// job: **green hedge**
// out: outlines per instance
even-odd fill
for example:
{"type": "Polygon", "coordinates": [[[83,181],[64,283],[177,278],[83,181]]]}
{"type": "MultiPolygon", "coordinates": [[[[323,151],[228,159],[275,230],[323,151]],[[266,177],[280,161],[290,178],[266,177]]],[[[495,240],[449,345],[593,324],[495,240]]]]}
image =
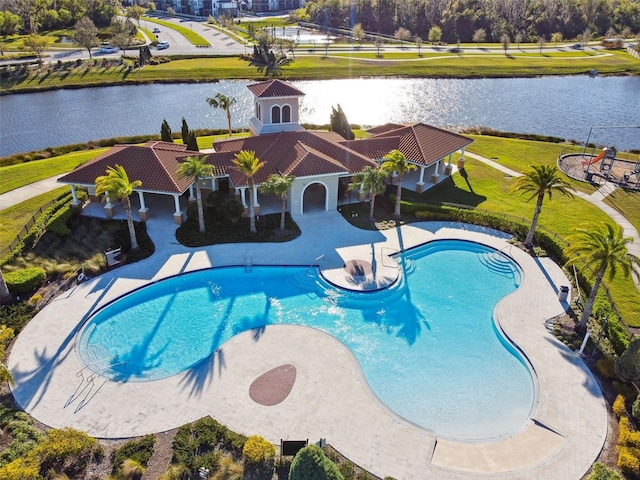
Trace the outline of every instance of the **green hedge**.
{"type": "Polygon", "coordinates": [[[9,290],[13,294],[19,294],[33,291],[43,283],[47,277],[45,269],[34,267],[4,274],[5,281],[9,290]]]}
{"type": "Polygon", "coordinates": [[[69,205],[65,208],[62,208],[51,217],[47,224],[46,229],[47,231],[55,234],[62,238],[66,238],[70,236],[72,232],[68,225],[71,220],[80,214],[80,210],[69,205]]]}

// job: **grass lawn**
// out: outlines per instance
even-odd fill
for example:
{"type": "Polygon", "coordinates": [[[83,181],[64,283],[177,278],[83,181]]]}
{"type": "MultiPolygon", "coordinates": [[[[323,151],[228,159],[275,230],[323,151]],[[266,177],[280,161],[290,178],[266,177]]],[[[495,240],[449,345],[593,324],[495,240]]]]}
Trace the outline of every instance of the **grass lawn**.
{"type": "MultiPolygon", "coordinates": [[[[401,76],[449,78],[500,77],[583,74],[595,69],[602,73],[621,73],[640,74],[640,63],[624,52],[616,52],[608,56],[576,58],[529,56],[508,58],[503,55],[471,55],[453,56],[446,54],[436,57],[405,59],[384,58],[380,59],[370,59],[329,56],[298,56],[294,62],[282,68],[279,76],[284,79],[306,79],[349,78],[367,76],[401,76]]],[[[244,79],[265,78],[258,70],[237,57],[209,57],[190,59],[178,59],[159,65],[147,65],[141,69],[131,69],[122,67],[105,69],[95,68],[89,71],[85,68],[78,68],[68,71],[45,74],[33,74],[29,77],[17,80],[4,80],[0,88],[4,91],[36,90],[58,88],[65,86],[90,86],[116,84],[176,81],[213,81],[219,79],[244,79]]]]}
{"type": "MultiPolygon", "coordinates": [[[[522,172],[535,164],[556,165],[558,156],[564,152],[571,150],[571,146],[565,143],[560,144],[547,142],[512,139],[479,135],[464,135],[474,139],[474,143],[467,147],[468,151],[494,160],[504,166],[517,172],[522,172]]],[[[570,183],[572,188],[590,194],[598,189],[589,183],[572,179],[564,175],[565,179],[570,183]]]]}
{"type": "Polygon", "coordinates": [[[61,195],[69,191],[68,186],[63,186],[52,191],[44,193],[1,211],[0,220],[0,245],[5,246],[9,244],[21,231],[25,225],[38,210],[42,206],[61,195]]]}
{"type": "Polygon", "coordinates": [[[108,148],[99,148],[101,149],[87,150],[74,152],[48,159],[37,160],[33,161],[4,167],[0,168],[0,194],[56,175],[68,172],[103,153],[108,148]]]}
{"type": "MultiPolygon", "coordinates": [[[[183,35],[190,43],[196,46],[205,46],[207,47],[211,45],[205,38],[198,34],[194,32],[189,28],[184,27],[181,25],[158,19],[159,18],[151,17],[144,16],[140,19],[150,23],[154,23],[162,26],[176,31],[183,35]]],[[[155,34],[152,34],[151,40],[155,38],[155,34]]]]}
{"type": "Polygon", "coordinates": [[[640,232],[640,191],[627,190],[620,188],[618,188],[604,199],[605,202],[619,211],[631,222],[638,232],[640,232]]]}

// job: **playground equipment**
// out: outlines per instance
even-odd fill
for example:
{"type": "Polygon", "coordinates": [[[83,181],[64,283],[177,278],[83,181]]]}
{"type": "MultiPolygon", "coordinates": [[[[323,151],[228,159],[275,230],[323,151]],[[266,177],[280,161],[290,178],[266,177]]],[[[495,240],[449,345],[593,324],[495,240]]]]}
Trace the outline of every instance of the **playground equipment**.
{"type": "Polygon", "coordinates": [[[594,154],[595,148],[592,150],[591,159],[586,161],[582,161],[582,165],[586,165],[585,178],[587,181],[591,181],[594,173],[589,171],[590,166],[602,160],[600,167],[600,174],[604,176],[610,176],[617,153],[615,146],[605,147],[599,155],[595,156],[594,154]]]}

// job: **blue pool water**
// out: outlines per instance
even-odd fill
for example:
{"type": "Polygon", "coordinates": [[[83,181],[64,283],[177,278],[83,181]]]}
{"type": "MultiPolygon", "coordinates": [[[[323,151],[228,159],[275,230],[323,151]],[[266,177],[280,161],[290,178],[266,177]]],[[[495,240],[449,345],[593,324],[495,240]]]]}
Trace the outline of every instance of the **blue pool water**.
{"type": "Polygon", "coordinates": [[[504,255],[474,243],[459,241],[436,241],[412,250],[397,258],[405,274],[401,282],[389,289],[376,292],[358,293],[331,288],[309,267],[255,267],[248,273],[243,267],[219,268],[180,275],[138,290],[105,307],[90,320],[81,333],[79,352],[85,363],[104,374],[121,381],[141,381],[162,378],[188,369],[209,356],[229,338],[246,330],[271,324],[294,324],[310,326],[328,333],[344,343],[355,355],[372,390],[392,410],[409,421],[445,436],[469,439],[489,438],[513,432],[524,424],[530,412],[534,394],[533,380],[526,364],[514,349],[498,332],[492,319],[493,309],[499,300],[516,289],[520,280],[520,271],[504,255]],[[116,355],[118,364],[106,367],[102,359],[116,355]]]}

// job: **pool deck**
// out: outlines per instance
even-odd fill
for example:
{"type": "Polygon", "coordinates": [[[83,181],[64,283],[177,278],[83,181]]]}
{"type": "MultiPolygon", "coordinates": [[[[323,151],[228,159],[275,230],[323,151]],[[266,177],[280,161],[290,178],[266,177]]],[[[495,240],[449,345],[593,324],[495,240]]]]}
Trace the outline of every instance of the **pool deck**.
{"type": "MultiPolygon", "coordinates": [[[[168,430],[209,414],[238,433],[261,435],[277,445],[282,439],[309,439],[312,443],[324,438],[345,456],[377,476],[391,475],[398,479],[580,479],[599,454],[607,435],[607,410],[599,386],[581,359],[547,332],[544,321],[563,312],[567,305],[556,300],[560,285],[570,285],[559,267],[547,259],[535,259],[496,236],[483,233],[477,227],[433,222],[418,223],[380,232],[358,230],[349,225],[336,211],[295,217],[303,233],[296,241],[279,244],[233,244],[190,249],[177,244],[173,235],[176,226],[159,219],[149,220],[148,231],[156,245],[156,253],[148,259],[92,278],[56,298],[25,327],[13,346],[8,364],[17,380],[13,392],[18,403],[35,418],[51,427],[75,427],[99,438],[123,438],[168,430]],[[172,275],[213,266],[243,265],[249,257],[253,265],[318,265],[327,280],[350,289],[381,288],[398,278],[398,265],[387,255],[434,239],[464,239],[490,245],[510,255],[524,271],[524,279],[519,289],[499,302],[494,313],[502,330],[524,353],[535,372],[538,388],[530,419],[514,434],[481,442],[465,442],[441,438],[398,417],[373,395],[352,353],[335,338],[306,326],[273,326],[241,333],[223,344],[214,355],[186,372],[159,381],[118,383],[98,377],[90,383],[76,352],[75,336],[82,323],[100,306],[135,288],[172,275]],[[297,376],[290,395],[280,404],[265,407],[250,399],[249,386],[259,376],[283,364],[295,365],[297,376]],[[346,263],[353,260],[362,262],[345,270],[346,263]]],[[[443,295],[466,287],[462,278],[459,285],[442,285],[443,295]]]]}

